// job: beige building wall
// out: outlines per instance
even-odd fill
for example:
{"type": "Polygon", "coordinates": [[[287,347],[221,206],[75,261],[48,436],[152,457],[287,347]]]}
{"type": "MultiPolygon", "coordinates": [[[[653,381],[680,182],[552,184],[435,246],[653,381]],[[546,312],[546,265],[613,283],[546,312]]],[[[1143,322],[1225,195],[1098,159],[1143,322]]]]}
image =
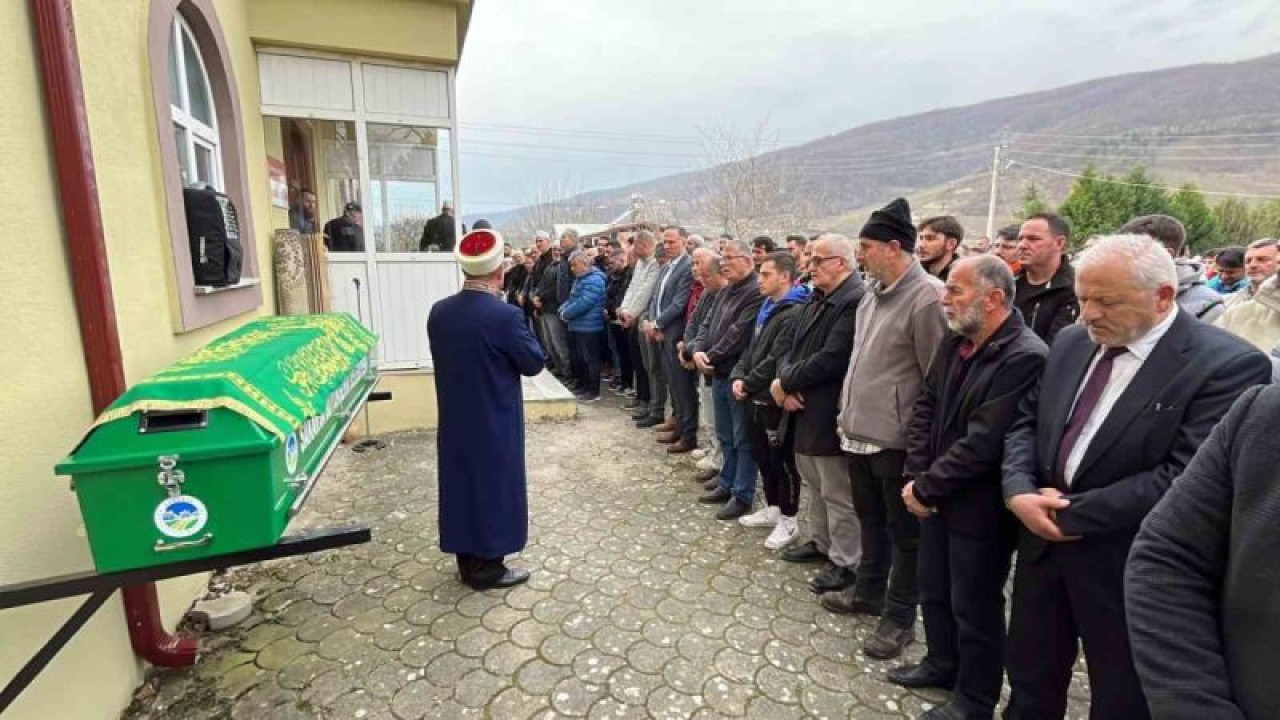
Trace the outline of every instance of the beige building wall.
{"type": "Polygon", "coordinates": [[[459,17],[459,13],[470,14],[468,1],[380,0],[356,4],[348,0],[253,0],[250,4],[250,27],[253,39],[264,45],[309,47],[317,49],[454,64],[459,57],[458,26],[467,19],[459,17]]]}
{"type": "MultiPolygon", "coordinates": [[[[156,127],[146,35],[152,0],[72,2],[126,379],[132,384],[257,315],[274,311],[270,250],[270,231],[288,220],[284,211],[272,211],[266,169],[267,135],[261,113],[254,36],[280,44],[439,60],[457,58],[458,5],[417,0],[364,0],[355,14],[344,0],[214,0],[232,64],[243,116],[245,157],[264,302],[259,309],[190,333],[176,332],[177,300],[156,133],[172,130],[156,127]]],[[[0,350],[8,393],[0,409],[0,468],[0,585],[84,570],[92,566],[76,503],[65,478],[54,477],[52,467],[74,447],[93,418],[76,317],[29,3],[0,1],[0,58],[6,102],[0,105],[0,157],[5,158],[6,172],[0,174],[0,196],[5,198],[6,241],[0,244],[0,261],[11,270],[0,287],[4,343],[0,350]]],[[[104,720],[117,717],[142,678],[143,664],[131,653],[119,595],[108,602],[4,715],[4,720],[104,720]]],[[[0,611],[0,685],[5,684],[81,603],[82,598],[0,611]]],[[[163,619],[171,629],[203,587],[204,575],[160,584],[163,619]]],[[[271,150],[278,156],[278,124],[271,150]]]]}

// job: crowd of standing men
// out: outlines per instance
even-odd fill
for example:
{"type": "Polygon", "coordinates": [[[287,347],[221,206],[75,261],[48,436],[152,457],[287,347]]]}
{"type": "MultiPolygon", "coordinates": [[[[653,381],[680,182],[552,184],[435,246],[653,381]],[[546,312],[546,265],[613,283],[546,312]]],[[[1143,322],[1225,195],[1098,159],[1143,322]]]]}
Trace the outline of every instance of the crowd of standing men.
{"type": "Polygon", "coordinates": [[[1217,280],[1239,286],[1224,300],[1206,279],[1203,265],[1184,258],[1185,231],[1173,217],[1143,216],[1069,257],[1067,221],[1047,212],[1000,231],[992,247],[965,248],[961,223],[946,215],[914,223],[906,200],[898,199],[874,213],[854,241],[838,234],[790,235],[781,250],[769,237],[705,239],[678,227],[619,233],[594,247],[581,247],[576,233],[538,234],[532,247],[514,254],[505,287],[507,301],[522,308],[554,371],[588,404],[600,399],[603,366],[637,428],[653,428],[668,454],[696,452],[704,496],[719,519],[772,530],[763,543],[789,562],[822,564],[810,581],[826,611],[879,617],[861,651],[874,659],[895,659],[914,638],[917,611],[923,615],[928,652],[921,663],[892,668],[886,677],[901,686],[950,689],[950,701],[923,714],[930,719],[993,717],[1006,672],[1011,688],[1004,718],[1062,718],[1080,643],[1088,660],[1092,718],[1280,718],[1280,698],[1265,671],[1280,630],[1273,607],[1280,585],[1268,568],[1280,495],[1267,486],[1280,449],[1262,414],[1280,406],[1275,392],[1250,389],[1270,382],[1280,327],[1275,241],[1259,241],[1240,254],[1253,258],[1247,279],[1233,248],[1218,254],[1217,280]],[[1017,555],[1008,623],[1004,589],[1017,555]],[[1259,442],[1247,456],[1231,427],[1259,442]],[[1257,534],[1239,538],[1237,522],[1257,534]],[[711,447],[697,447],[705,427],[711,447]]]}

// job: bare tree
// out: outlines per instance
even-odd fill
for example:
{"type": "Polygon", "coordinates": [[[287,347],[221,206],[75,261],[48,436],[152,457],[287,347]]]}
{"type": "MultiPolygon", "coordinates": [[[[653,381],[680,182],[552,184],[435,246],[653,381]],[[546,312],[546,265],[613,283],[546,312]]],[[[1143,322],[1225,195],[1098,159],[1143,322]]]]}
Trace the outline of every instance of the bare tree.
{"type": "Polygon", "coordinates": [[[546,178],[539,183],[535,193],[535,201],[523,210],[518,221],[518,230],[531,236],[538,230],[550,231],[554,224],[561,223],[588,222],[591,217],[591,208],[582,202],[580,182],[565,178],[546,178]]]}
{"type": "Polygon", "coordinates": [[[741,132],[727,125],[701,130],[709,169],[702,174],[700,183],[689,187],[692,203],[700,220],[715,227],[718,232],[728,232],[740,237],[762,234],[777,236],[792,232],[816,229],[816,222],[827,214],[827,193],[804,186],[799,169],[777,155],[777,136],[766,119],[747,131],[741,132]]]}

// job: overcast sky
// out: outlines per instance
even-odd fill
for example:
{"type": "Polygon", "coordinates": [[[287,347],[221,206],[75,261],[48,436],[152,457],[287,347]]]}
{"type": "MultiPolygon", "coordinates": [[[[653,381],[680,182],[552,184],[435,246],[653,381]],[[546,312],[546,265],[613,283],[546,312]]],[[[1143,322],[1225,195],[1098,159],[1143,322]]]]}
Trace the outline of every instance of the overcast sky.
{"type": "Polygon", "coordinates": [[[716,126],[751,127],[766,119],[782,145],[797,144],[874,121],[1035,91],[1117,74],[1205,62],[1227,62],[1259,56],[1280,49],[1280,1],[1267,0],[1039,0],[1034,3],[987,0],[898,0],[892,3],[857,0],[732,0],[477,0],[458,79],[464,215],[512,209],[548,193],[566,193],[616,186],[700,166],[707,158],[700,132],[716,126]]]}

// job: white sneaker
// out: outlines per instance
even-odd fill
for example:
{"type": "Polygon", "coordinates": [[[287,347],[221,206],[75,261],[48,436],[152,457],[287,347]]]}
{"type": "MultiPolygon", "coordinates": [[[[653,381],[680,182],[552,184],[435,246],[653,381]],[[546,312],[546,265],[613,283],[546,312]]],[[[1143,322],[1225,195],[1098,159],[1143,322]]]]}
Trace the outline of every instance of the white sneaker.
{"type": "Polygon", "coordinates": [[[796,517],[780,516],[772,532],[764,542],[765,547],[772,550],[782,549],[794,541],[798,535],[798,521],[796,517]]]}
{"type": "Polygon", "coordinates": [[[692,450],[690,454],[694,459],[699,460],[703,459],[707,455],[708,449],[706,448],[697,448],[692,450]]]}
{"type": "Polygon", "coordinates": [[[703,458],[697,461],[696,466],[698,470],[718,470],[720,467],[720,463],[715,462],[712,458],[703,456],[703,458]]]}
{"type": "Polygon", "coordinates": [[[755,512],[739,518],[739,523],[744,526],[749,527],[772,527],[776,526],[781,516],[780,509],[776,506],[767,506],[755,512]]]}

